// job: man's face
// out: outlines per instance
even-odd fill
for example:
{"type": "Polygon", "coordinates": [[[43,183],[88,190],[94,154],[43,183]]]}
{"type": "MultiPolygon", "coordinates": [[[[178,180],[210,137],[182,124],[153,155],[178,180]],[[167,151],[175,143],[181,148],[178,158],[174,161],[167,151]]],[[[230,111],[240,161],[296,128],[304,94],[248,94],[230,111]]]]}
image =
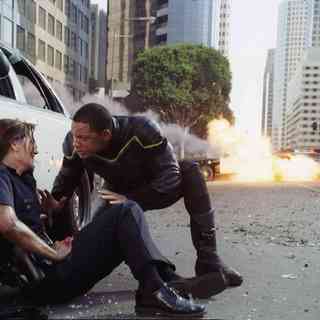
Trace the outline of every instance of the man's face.
{"type": "Polygon", "coordinates": [[[109,130],[105,130],[100,133],[91,129],[89,124],[80,122],[73,121],[71,130],[73,138],[73,146],[75,150],[81,158],[86,158],[93,154],[98,153],[103,150],[106,150],[108,145],[111,138],[111,134],[109,130]]]}

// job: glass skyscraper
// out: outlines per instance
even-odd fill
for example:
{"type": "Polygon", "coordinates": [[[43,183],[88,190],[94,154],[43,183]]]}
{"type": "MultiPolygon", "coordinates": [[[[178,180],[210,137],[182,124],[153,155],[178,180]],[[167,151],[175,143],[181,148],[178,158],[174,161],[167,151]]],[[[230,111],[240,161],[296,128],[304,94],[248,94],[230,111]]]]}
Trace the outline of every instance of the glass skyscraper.
{"type": "Polygon", "coordinates": [[[202,44],[206,46],[218,48],[219,36],[219,28],[220,16],[221,0],[175,0],[168,2],[168,37],[167,42],[168,44],[179,43],[185,43],[202,44]]]}

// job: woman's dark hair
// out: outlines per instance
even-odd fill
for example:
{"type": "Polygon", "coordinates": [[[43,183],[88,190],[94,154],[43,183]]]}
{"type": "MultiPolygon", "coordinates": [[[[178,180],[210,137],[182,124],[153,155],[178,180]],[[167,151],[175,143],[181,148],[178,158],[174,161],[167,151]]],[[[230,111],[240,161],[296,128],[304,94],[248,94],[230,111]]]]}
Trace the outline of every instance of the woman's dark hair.
{"type": "Polygon", "coordinates": [[[90,128],[96,132],[100,132],[106,129],[112,130],[112,117],[110,113],[104,106],[94,103],[89,103],[84,105],[79,109],[75,113],[72,118],[74,122],[80,122],[89,124],[90,128]]]}
{"type": "Polygon", "coordinates": [[[31,123],[23,122],[17,119],[0,119],[0,160],[1,162],[8,152],[12,143],[23,138],[28,137],[34,142],[33,134],[35,126],[31,123]]]}

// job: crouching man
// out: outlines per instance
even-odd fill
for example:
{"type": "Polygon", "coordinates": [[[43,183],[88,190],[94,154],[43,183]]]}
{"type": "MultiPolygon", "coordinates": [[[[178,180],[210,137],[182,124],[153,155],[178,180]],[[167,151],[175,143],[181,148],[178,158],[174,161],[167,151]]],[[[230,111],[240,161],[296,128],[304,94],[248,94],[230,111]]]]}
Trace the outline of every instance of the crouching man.
{"type": "Polygon", "coordinates": [[[41,206],[37,192],[35,180],[32,173],[34,160],[37,150],[33,136],[34,126],[17,120],[0,119],[0,236],[1,264],[13,257],[13,248],[18,247],[33,255],[35,263],[42,269],[44,276],[40,281],[24,290],[24,295],[36,303],[63,303],[77,296],[84,294],[99,281],[108,275],[123,261],[128,265],[133,275],[139,281],[139,287],[136,294],[136,313],[157,313],[171,315],[202,315],[205,307],[195,303],[191,300],[182,297],[171,287],[162,280],[158,271],[160,265],[172,265],[160,252],[151,238],[142,210],[135,202],[129,201],[109,207],[95,217],[92,222],[76,235],[73,241],[58,241],[51,245],[44,236],[40,215],[41,211],[41,206]]]}

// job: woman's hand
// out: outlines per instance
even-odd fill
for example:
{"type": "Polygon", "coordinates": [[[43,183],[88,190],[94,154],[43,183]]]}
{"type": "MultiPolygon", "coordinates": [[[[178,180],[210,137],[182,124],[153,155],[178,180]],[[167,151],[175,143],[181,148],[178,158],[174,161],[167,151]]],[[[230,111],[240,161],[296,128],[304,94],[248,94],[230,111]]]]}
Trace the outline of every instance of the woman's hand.
{"type": "Polygon", "coordinates": [[[72,244],[73,238],[71,237],[67,237],[67,238],[61,241],[55,241],[55,242],[52,248],[56,251],[56,259],[54,260],[59,261],[64,260],[70,253],[72,249],[72,244]]]}

